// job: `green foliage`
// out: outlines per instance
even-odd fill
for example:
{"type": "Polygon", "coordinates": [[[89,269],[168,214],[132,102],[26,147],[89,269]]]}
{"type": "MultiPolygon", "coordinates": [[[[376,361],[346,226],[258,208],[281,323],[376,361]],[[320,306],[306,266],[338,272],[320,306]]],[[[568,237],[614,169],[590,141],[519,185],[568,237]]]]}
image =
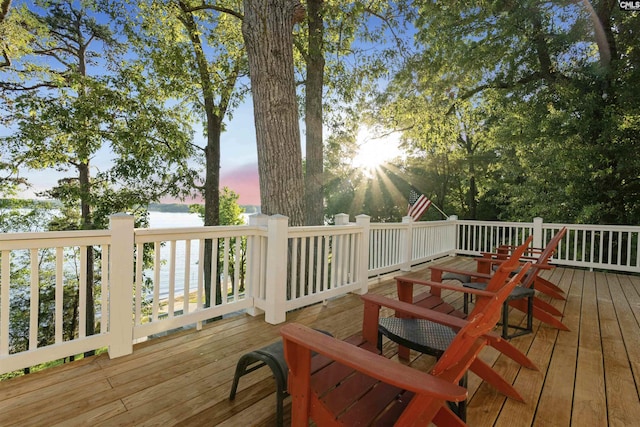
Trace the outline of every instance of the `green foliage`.
{"type": "Polygon", "coordinates": [[[4,233],[15,232],[39,232],[47,230],[46,225],[52,216],[52,210],[56,204],[50,201],[37,201],[17,199],[0,199],[0,232],[4,233]]]}
{"type": "Polygon", "coordinates": [[[638,89],[639,50],[630,35],[640,27],[638,15],[621,12],[615,3],[598,5],[595,20],[583,2],[563,4],[532,2],[473,2],[463,3],[425,2],[415,5],[416,53],[394,77],[378,100],[374,116],[390,129],[401,129],[408,149],[413,150],[409,167],[411,179],[421,174],[428,193],[442,197],[441,205],[461,216],[483,219],[527,220],[541,215],[546,221],[633,224],[638,222],[638,156],[629,156],[638,144],[638,98],[629,95],[638,89]]]}
{"type": "Polygon", "coordinates": [[[92,5],[87,1],[79,5],[64,0],[50,3],[41,15],[31,12],[31,16],[47,30],[46,34],[34,33],[33,46],[34,56],[22,60],[22,68],[15,68],[9,73],[17,78],[10,118],[16,132],[1,140],[13,162],[34,169],[54,168],[70,175],[46,194],[75,209],[81,204],[83,227],[105,226],[107,215],[147,204],[165,194],[180,195],[181,181],[192,179],[185,160],[191,155],[190,128],[179,104],[167,105],[168,98],[155,84],[144,77],[144,69],[115,62],[123,50],[123,44],[117,40],[110,27],[97,22],[97,12],[86,8],[92,5]],[[110,152],[112,166],[102,169],[92,178],[92,161],[110,152]]]}
{"type": "Polygon", "coordinates": [[[352,218],[363,213],[369,215],[372,222],[399,222],[407,212],[407,196],[411,186],[402,178],[405,173],[392,163],[386,163],[375,169],[370,171],[361,170],[353,167],[353,160],[357,153],[356,137],[357,133],[357,127],[350,129],[344,127],[338,132],[334,132],[328,140],[325,161],[326,178],[325,197],[326,201],[325,222],[331,223],[335,215],[339,213],[346,213],[352,218]]]}
{"type": "MultiPolygon", "coordinates": [[[[223,187],[220,197],[220,210],[219,215],[220,221],[220,225],[244,225],[244,220],[241,214],[245,212],[245,209],[238,204],[239,195],[227,187],[223,187]]],[[[198,214],[204,220],[204,206],[200,204],[193,204],[189,206],[189,212],[198,214]]]]}

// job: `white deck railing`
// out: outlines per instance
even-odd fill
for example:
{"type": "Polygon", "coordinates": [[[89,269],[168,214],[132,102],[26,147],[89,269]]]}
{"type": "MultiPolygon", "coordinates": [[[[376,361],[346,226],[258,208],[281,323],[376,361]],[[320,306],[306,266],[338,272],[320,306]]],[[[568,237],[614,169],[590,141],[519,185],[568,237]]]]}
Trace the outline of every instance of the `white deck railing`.
{"type": "MultiPolygon", "coordinates": [[[[156,229],[134,229],[132,217],[125,215],[113,215],[110,230],[6,234],[0,236],[0,373],[6,372],[108,346],[111,358],[129,354],[135,341],[149,336],[243,310],[253,315],[264,312],[266,321],[272,323],[284,322],[288,311],[350,292],[367,293],[369,280],[383,274],[409,270],[414,266],[443,256],[459,254],[476,255],[502,244],[517,244],[534,234],[534,246],[541,247],[564,225],[545,224],[539,218],[530,223],[515,223],[451,220],[413,223],[408,217],[402,223],[370,224],[368,216],[360,215],[353,224],[345,214],[336,215],[335,226],[289,227],[287,217],[252,215],[247,226],[156,229]],[[204,265],[206,248],[211,251],[212,262],[209,276],[213,278],[209,296],[210,306],[206,306],[204,265]],[[86,288],[86,265],[93,261],[95,302],[91,307],[86,288]],[[87,306],[95,311],[95,332],[87,333],[87,306]],[[63,314],[70,307],[78,307],[77,324],[70,324],[63,314]],[[44,340],[43,329],[53,331],[51,340],[44,340]]],[[[560,265],[640,273],[640,256],[638,249],[640,227],[620,226],[567,225],[568,231],[558,248],[554,262],[560,265]]]]}
{"type": "Polygon", "coordinates": [[[567,226],[567,232],[560,243],[553,259],[554,264],[582,268],[611,270],[632,273],[640,273],[640,258],[639,245],[640,227],[636,226],[556,224],[543,224],[542,219],[537,218],[531,223],[509,223],[481,221],[457,221],[458,227],[456,252],[460,254],[477,255],[483,252],[492,252],[499,244],[521,244],[530,234],[534,235],[534,247],[543,247],[561,227],[567,226]]]}

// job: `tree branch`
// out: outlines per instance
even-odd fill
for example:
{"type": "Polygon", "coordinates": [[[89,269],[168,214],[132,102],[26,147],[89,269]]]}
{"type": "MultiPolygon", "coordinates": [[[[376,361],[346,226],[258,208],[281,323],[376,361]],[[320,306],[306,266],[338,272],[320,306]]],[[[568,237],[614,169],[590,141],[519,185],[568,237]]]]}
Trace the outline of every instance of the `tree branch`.
{"type": "Polygon", "coordinates": [[[8,14],[10,6],[11,6],[11,0],[3,0],[0,4],[0,23],[2,23],[6,18],[8,14]]]}
{"type": "MultiPolygon", "coordinates": [[[[1,0],[0,7],[0,23],[4,22],[9,12],[11,4],[11,0],[1,0]]],[[[3,47],[2,52],[2,57],[4,58],[4,62],[0,62],[0,68],[7,67],[11,66],[11,61],[6,50],[3,47]]]]}
{"type": "Polygon", "coordinates": [[[365,7],[365,11],[371,15],[378,18],[385,24],[395,40],[397,46],[401,52],[403,56],[405,56],[404,51],[404,43],[401,37],[397,35],[393,25],[391,23],[387,17],[380,14],[368,7],[365,7]]]}
{"type": "Polygon", "coordinates": [[[214,5],[209,5],[204,3],[198,6],[191,7],[187,7],[183,8],[183,12],[193,12],[201,10],[213,10],[231,15],[243,21],[244,16],[238,12],[227,8],[214,5]]]}
{"type": "Polygon", "coordinates": [[[59,86],[51,82],[44,82],[36,84],[29,86],[25,86],[18,84],[6,82],[0,82],[0,88],[4,91],[28,91],[36,89],[45,88],[53,89],[59,86]]]}
{"type": "MultiPolygon", "coordinates": [[[[465,100],[487,89],[509,89],[538,80],[542,79],[543,77],[540,72],[536,71],[520,79],[513,82],[495,81],[475,87],[459,95],[459,99],[465,100]]],[[[455,102],[449,109],[445,115],[448,115],[455,111],[455,102]]],[[[558,76],[555,72],[553,75],[558,76]]]]}
{"type": "Polygon", "coordinates": [[[2,53],[2,57],[4,58],[3,62],[0,62],[0,68],[7,67],[11,66],[11,60],[6,51],[3,48],[2,53]]]}

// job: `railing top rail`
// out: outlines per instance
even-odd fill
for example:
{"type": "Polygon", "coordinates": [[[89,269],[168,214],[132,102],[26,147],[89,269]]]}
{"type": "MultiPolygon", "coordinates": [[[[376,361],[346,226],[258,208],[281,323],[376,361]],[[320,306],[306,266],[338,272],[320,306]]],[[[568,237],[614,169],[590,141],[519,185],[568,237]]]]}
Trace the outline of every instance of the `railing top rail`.
{"type": "Polygon", "coordinates": [[[111,234],[110,230],[76,230],[72,231],[46,232],[12,233],[0,234],[0,250],[10,250],[39,249],[59,247],[103,245],[111,243],[111,234]]]}
{"type": "Polygon", "coordinates": [[[102,237],[111,235],[111,230],[72,230],[70,231],[55,231],[33,232],[7,233],[0,233],[0,241],[32,240],[36,239],[40,241],[44,240],[67,239],[91,237],[102,237]]]}
{"type": "Polygon", "coordinates": [[[436,227],[445,225],[449,225],[456,224],[452,221],[448,220],[439,220],[437,221],[422,221],[414,222],[413,225],[415,227],[436,227]]]}
{"type": "Polygon", "coordinates": [[[363,227],[352,223],[348,225],[330,226],[331,227],[323,226],[301,226],[289,227],[288,236],[293,237],[314,236],[323,235],[349,234],[362,231],[363,227]]]}
{"type": "MultiPolygon", "coordinates": [[[[413,222],[413,227],[427,228],[428,227],[437,227],[445,225],[453,225],[456,223],[451,221],[445,220],[438,221],[427,221],[413,222]]],[[[402,222],[400,223],[370,223],[370,229],[392,229],[405,228],[409,226],[409,223],[402,222]]]]}
{"type": "Polygon", "coordinates": [[[457,220],[457,223],[466,223],[478,225],[494,226],[501,227],[532,227],[534,223],[530,222],[513,222],[493,221],[489,221],[467,220],[457,220]]]}
{"type": "Polygon", "coordinates": [[[211,238],[218,238],[233,237],[255,235],[266,235],[266,227],[262,227],[245,225],[239,225],[237,226],[217,226],[195,227],[150,229],[142,228],[135,229],[135,238],[137,243],[145,243],[163,240],[197,240],[211,238]]]}
{"type": "MultiPolygon", "coordinates": [[[[618,225],[596,224],[580,224],[558,223],[542,223],[542,229],[559,229],[566,226],[568,229],[577,230],[605,230],[628,231],[640,231],[640,225],[618,225]]],[[[465,220],[457,220],[457,223],[462,224],[482,225],[504,227],[532,227],[533,223],[529,222],[513,222],[491,221],[465,220]]],[[[414,225],[421,224],[419,223],[415,223],[414,225]]],[[[372,228],[376,225],[372,224],[372,228]]]]}
{"type": "Polygon", "coordinates": [[[636,226],[630,225],[605,225],[583,224],[566,224],[546,223],[541,227],[544,229],[558,229],[566,226],[569,230],[606,230],[619,231],[640,232],[640,225],[636,226]]]}

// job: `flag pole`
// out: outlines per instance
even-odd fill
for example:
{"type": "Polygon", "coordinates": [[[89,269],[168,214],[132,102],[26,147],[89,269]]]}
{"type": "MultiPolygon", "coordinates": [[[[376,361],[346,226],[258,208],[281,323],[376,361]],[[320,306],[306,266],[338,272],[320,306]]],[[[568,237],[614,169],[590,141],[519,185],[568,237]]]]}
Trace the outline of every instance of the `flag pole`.
{"type": "Polygon", "coordinates": [[[438,211],[439,212],[446,218],[444,219],[448,219],[450,217],[444,212],[432,201],[432,206],[436,208],[438,211]]]}
{"type": "Polygon", "coordinates": [[[450,216],[445,213],[430,199],[421,191],[412,185],[411,184],[409,194],[409,210],[408,215],[410,215],[413,219],[415,221],[419,220],[422,215],[430,206],[434,206],[446,220],[450,216]]]}

